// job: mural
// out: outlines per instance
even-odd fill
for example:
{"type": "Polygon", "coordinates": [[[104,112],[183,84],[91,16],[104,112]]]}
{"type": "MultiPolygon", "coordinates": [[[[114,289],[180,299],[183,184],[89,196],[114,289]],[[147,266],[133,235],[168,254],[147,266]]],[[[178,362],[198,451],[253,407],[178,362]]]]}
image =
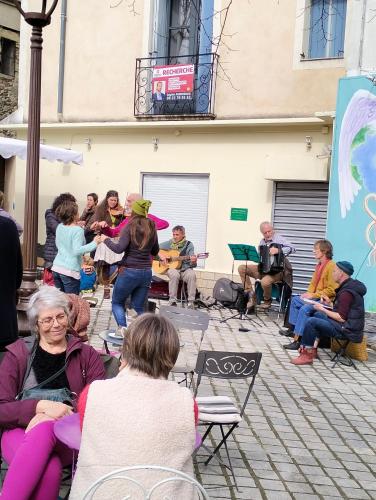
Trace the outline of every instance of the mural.
{"type": "Polygon", "coordinates": [[[328,221],[328,237],[334,245],[335,260],[348,260],[353,263],[355,270],[354,276],[366,284],[368,291],[365,298],[367,311],[376,312],[376,85],[366,76],[340,79],[338,91],[333,156],[330,183],[328,221]]]}

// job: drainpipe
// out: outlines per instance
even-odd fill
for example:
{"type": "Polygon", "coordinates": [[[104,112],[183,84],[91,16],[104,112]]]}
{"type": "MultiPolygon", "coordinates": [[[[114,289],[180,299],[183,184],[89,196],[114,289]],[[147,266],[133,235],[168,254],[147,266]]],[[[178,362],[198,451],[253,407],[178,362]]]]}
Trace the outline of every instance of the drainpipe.
{"type": "Polygon", "coordinates": [[[65,61],[65,48],[66,32],[66,28],[67,0],[62,0],[61,5],[61,17],[60,40],[59,65],[58,90],[58,95],[57,116],[59,121],[62,122],[63,120],[63,103],[64,83],[65,61]]]}
{"type": "Polygon", "coordinates": [[[358,74],[360,75],[362,74],[363,58],[364,45],[365,29],[366,20],[367,8],[367,0],[363,0],[362,18],[361,21],[361,30],[359,47],[358,64],[358,74]]]}

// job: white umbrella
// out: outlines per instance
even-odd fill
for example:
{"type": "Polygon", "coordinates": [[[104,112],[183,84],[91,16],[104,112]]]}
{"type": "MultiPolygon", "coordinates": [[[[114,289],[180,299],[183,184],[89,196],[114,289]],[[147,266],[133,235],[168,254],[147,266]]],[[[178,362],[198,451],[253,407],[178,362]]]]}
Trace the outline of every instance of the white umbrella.
{"type": "MultiPolygon", "coordinates": [[[[40,158],[45,159],[51,162],[58,161],[65,163],[72,162],[79,165],[83,163],[83,154],[74,150],[59,148],[40,144],[40,158]]],[[[0,156],[6,159],[15,156],[25,160],[27,156],[27,141],[0,137],[0,156]]]]}

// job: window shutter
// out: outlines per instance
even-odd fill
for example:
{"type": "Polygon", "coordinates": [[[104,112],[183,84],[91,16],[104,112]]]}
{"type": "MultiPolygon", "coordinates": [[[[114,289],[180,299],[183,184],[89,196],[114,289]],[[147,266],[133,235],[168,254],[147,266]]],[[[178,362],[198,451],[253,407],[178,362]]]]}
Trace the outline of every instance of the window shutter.
{"type": "Polygon", "coordinates": [[[293,281],[294,293],[302,293],[306,291],[312,276],[316,262],[313,256],[313,245],[316,240],[326,238],[326,229],[328,194],[328,183],[322,182],[276,182],[275,189],[273,219],[273,227],[296,247],[296,252],[288,257],[293,267],[293,281]]]}
{"type": "MultiPolygon", "coordinates": [[[[143,197],[152,201],[150,212],[155,215],[168,221],[170,225],[168,229],[162,231],[158,231],[158,236],[159,242],[163,242],[171,238],[172,232],[172,228],[177,225],[183,225],[186,230],[186,238],[193,242],[196,253],[205,252],[206,248],[208,201],[209,175],[185,175],[163,174],[143,174],[143,197]]],[[[198,260],[198,267],[204,267],[204,260],[198,260]]]]}

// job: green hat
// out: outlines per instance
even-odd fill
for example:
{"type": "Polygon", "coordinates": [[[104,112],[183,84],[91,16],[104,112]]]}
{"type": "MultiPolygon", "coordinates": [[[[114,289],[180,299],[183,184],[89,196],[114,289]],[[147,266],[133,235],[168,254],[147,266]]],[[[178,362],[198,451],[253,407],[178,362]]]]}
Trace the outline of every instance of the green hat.
{"type": "Polygon", "coordinates": [[[140,199],[132,203],[132,212],[140,216],[147,217],[150,206],[152,202],[148,200],[140,199]]]}

